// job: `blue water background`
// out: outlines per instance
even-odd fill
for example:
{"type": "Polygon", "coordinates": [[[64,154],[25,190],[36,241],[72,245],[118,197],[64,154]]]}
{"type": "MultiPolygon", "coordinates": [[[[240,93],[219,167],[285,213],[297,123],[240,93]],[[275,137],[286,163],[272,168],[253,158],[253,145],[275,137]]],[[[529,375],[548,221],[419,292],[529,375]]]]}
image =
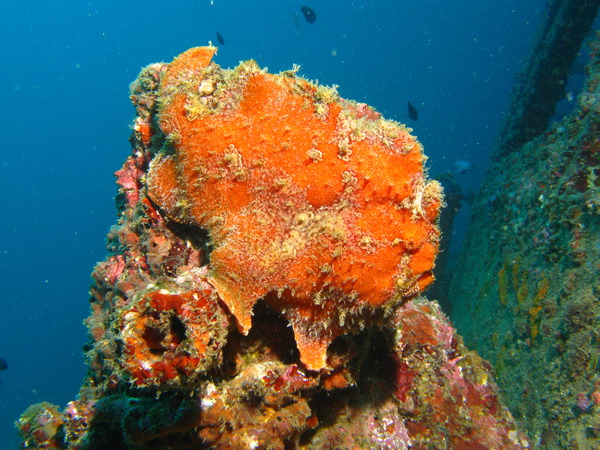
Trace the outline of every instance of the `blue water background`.
{"type": "Polygon", "coordinates": [[[0,172],[1,211],[0,216],[0,356],[8,361],[9,369],[0,373],[0,450],[18,446],[12,423],[28,405],[45,400],[62,406],[74,399],[86,371],[81,349],[87,338],[82,322],[88,315],[88,289],[93,265],[105,257],[105,235],[116,219],[114,174],[131,150],[128,141],[134,111],[128,99],[128,86],[143,65],[168,60],[190,47],[215,42],[217,30],[226,39],[215,61],[228,68],[250,57],[273,72],[291,68],[293,63],[301,64],[301,74],[326,85],[338,84],[340,95],[375,106],[384,116],[409,124],[424,145],[431,176],[449,171],[458,159],[476,164],[475,170],[458,178],[464,190],[476,189],[486,166],[509,93],[544,10],[545,0],[444,0],[345,2],[337,0],[309,2],[319,16],[310,26],[300,14],[301,1],[244,1],[224,0],[119,2],[4,0],[0,9],[1,84],[2,88],[0,172]],[[407,100],[419,108],[419,121],[411,122],[405,109],[407,100]]]}

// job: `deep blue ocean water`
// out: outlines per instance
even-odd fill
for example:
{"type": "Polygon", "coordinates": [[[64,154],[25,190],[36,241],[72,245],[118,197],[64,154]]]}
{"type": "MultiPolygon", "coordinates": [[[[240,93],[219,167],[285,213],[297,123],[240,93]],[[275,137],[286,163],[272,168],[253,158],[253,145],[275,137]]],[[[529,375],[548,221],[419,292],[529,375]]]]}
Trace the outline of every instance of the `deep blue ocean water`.
{"type": "Polygon", "coordinates": [[[45,400],[62,406],[74,399],[86,371],[81,350],[87,335],[82,322],[88,315],[88,289],[93,265],[105,257],[105,234],[116,220],[114,198],[116,188],[113,175],[130,152],[128,140],[134,111],[128,99],[128,86],[143,66],[158,61],[168,61],[189,47],[215,42],[217,30],[226,39],[215,60],[221,67],[233,67],[241,60],[252,58],[273,72],[291,68],[293,63],[301,64],[301,75],[328,85],[338,84],[341,96],[373,105],[386,116],[411,126],[424,145],[432,177],[450,170],[458,159],[473,163],[476,169],[457,178],[465,191],[477,188],[488,161],[510,90],[544,11],[545,0],[481,0],[311,1],[268,0],[251,2],[230,0],[161,2],[4,0],[0,8],[0,37],[3,66],[0,76],[4,106],[0,113],[3,135],[0,154],[1,231],[0,252],[0,354],[10,366],[0,373],[0,450],[19,446],[12,423],[28,405],[45,400]],[[318,13],[315,24],[306,23],[299,9],[306,3],[318,13]],[[409,120],[405,102],[410,101],[419,109],[418,122],[409,120]]]}

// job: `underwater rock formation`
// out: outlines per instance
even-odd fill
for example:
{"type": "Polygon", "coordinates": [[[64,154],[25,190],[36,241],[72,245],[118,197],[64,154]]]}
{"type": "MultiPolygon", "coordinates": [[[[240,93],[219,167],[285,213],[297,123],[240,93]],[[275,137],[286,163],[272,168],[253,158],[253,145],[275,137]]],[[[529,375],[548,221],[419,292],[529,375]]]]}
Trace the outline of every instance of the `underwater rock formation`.
{"type": "Polygon", "coordinates": [[[547,2],[545,17],[532,46],[523,68],[511,93],[508,111],[504,118],[498,138],[498,144],[495,152],[497,156],[501,156],[519,148],[545,131],[549,123],[557,102],[564,97],[570,71],[585,38],[593,24],[598,12],[600,0],[552,0],[547,2]]]}
{"type": "Polygon", "coordinates": [[[473,208],[473,219],[458,270],[454,272],[450,294],[453,319],[468,345],[475,348],[493,363],[499,384],[510,409],[527,431],[534,445],[540,448],[600,448],[600,438],[600,244],[600,40],[591,43],[591,63],[586,69],[587,81],[572,113],[543,134],[522,147],[495,159],[473,208]]]}
{"type": "Polygon", "coordinates": [[[90,370],[77,398],[62,411],[47,403],[31,406],[17,422],[25,448],[314,448],[524,448],[528,443],[500,402],[487,364],[466,348],[436,304],[417,296],[430,283],[439,239],[437,217],[442,201],[439,183],[425,179],[421,144],[401,125],[384,119],[370,107],[339,98],[335,90],[311,83],[290,71],[271,76],[251,61],[227,71],[212,63],[215,47],[189,49],[170,63],[145,67],[130,89],[137,111],[132,138],[133,153],[117,173],[119,222],[108,235],[108,257],[94,268],[91,291],[90,342],[85,346],[90,370]]]}

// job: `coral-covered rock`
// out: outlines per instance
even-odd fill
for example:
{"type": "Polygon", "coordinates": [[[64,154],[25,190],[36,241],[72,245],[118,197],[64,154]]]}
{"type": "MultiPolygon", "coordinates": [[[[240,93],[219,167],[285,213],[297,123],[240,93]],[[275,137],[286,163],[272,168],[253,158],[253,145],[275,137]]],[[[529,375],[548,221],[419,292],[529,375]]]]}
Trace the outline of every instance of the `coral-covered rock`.
{"type": "MultiPolygon", "coordinates": [[[[473,205],[473,219],[458,266],[463,269],[452,274],[450,296],[453,318],[468,344],[492,362],[507,405],[529,434],[536,437],[538,448],[600,448],[600,405],[591,403],[591,395],[600,379],[600,207],[600,33],[589,39],[591,60],[585,71],[586,81],[570,113],[539,136],[521,147],[507,147],[492,162],[473,205]]],[[[532,51],[524,67],[533,67],[543,61],[552,72],[564,62],[559,57],[561,46],[551,62],[532,51]]],[[[535,92],[535,86],[520,79],[520,87],[535,92]]],[[[533,126],[525,121],[520,127],[533,126]]]]}
{"type": "Polygon", "coordinates": [[[452,448],[519,448],[527,442],[515,430],[511,430],[512,419],[500,404],[496,386],[490,375],[487,364],[478,356],[465,348],[460,337],[440,311],[438,305],[427,301],[415,300],[405,305],[396,315],[398,327],[396,353],[397,366],[396,387],[396,397],[402,402],[400,409],[410,413],[412,419],[406,424],[412,436],[420,434],[431,438],[430,442],[436,448],[443,448],[446,442],[452,442],[452,448]],[[430,431],[434,423],[445,424],[444,438],[430,431]]]}
{"type": "Polygon", "coordinates": [[[327,347],[339,335],[359,329],[399,304],[404,297],[416,294],[433,280],[432,272],[439,234],[436,223],[442,193],[438,183],[424,179],[422,147],[403,126],[385,120],[367,106],[341,100],[334,90],[317,86],[291,73],[284,75],[267,74],[251,60],[228,72],[211,63],[214,48],[206,47],[190,49],[170,63],[159,89],[159,124],[168,141],[151,163],[148,179],[149,196],[171,220],[207,228],[214,248],[211,255],[209,280],[235,317],[243,334],[250,330],[253,306],[263,297],[292,323],[302,361],[311,369],[324,368],[327,347]]]}
{"type": "Polygon", "coordinates": [[[85,348],[90,370],[77,398],[62,411],[46,402],[29,408],[18,422],[24,448],[113,449],[236,448],[245,449],[332,448],[522,448],[527,444],[498,400],[488,367],[465,349],[436,304],[414,297],[430,282],[438,235],[436,219],[441,200],[438,184],[425,181],[421,146],[406,130],[364,105],[341,100],[334,91],[311,84],[291,72],[271,76],[249,61],[231,72],[212,64],[213,48],[191,49],[170,64],[154,64],[144,69],[130,89],[137,112],[132,137],[133,153],[117,173],[119,222],[108,234],[108,257],[95,266],[91,291],[90,340],[85,348]]]}
{"type": "Polygon", "coordinates": [[[216,366],[221,362],[222,348],[225,342],[229,323],[227,317],[218,303],[214,292],[210,286],[206,285],[204,291],[194,290],[176,294],[161,290],[148,293],[130,309],[123,311],[119,326],[124,344],[124,353],[120,363],[137,385],[148,384],[163,385],[174,384],[189,384],[195,376],[216,366]]]}
{"type": "Polygon", "coordinates": [[[286,443],[298,435],[298,431],[310,428],[318,422],[313,415],[306,399],[300,394],[301,390],[315,387],[318,383],[301,373],[296,366],[287,366],[274,361],[250,366],[241,371],[233,380],[218,388],[210,383],[201,398],[202,412],[199,424],[201,428],[200,435],[207,444],[227,448],[261,448],[284,449],[286,443]],[[255,408],[257,403],[261,403],[261,408],[255,408]]]}
{"type": "Polygon", "coordinates": [[[63,426],[65,421],[57,407],[46,402],[42,402],[31,406],[25,411],[17,423],[20,432],[24,440],[23,443],[26,448],[62,448],[62,440],[58,437],[59,431],[63,426]]]}

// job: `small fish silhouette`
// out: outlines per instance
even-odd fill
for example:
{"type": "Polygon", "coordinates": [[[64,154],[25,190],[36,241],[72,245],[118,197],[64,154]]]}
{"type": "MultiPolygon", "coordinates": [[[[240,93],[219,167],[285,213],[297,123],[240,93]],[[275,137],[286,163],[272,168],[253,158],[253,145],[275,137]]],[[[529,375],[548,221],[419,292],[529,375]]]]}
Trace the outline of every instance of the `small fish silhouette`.
{"type": "Polygon", "coordinates": [[[305,18],[308,23],[312,24],[316,21],[317,17],[317,15],[315,11],[311,8],[307,6],[301,6],[301,11],[305,18]]]}
{"type": "Polygon", "coordinates": [[[216,33],[217,41],[218,41],[220,45],[224,45],[225,43],[223,36],[217,31],[216,33]]]}
{"type": "Polygon", "coordinates": [[[8,364],[7,363],[4,359],[0,357],[0,370],[6,370],[8,368],[8,364]]]}
{"type": "Polygon", "coordinates": [[[418,120],[418,111],[414,105],[413,105],[409,102],[407,102],[408,112],[409,118],[415,121],[418,120]]]}
{"type": "Polygon", "coordinates": [[[470,162],[465,160],[459,160],[455,162],[453,166],[453,170],[454,174],[461,175],[465,174],[475,168],[476,166],[470,162]]]}

